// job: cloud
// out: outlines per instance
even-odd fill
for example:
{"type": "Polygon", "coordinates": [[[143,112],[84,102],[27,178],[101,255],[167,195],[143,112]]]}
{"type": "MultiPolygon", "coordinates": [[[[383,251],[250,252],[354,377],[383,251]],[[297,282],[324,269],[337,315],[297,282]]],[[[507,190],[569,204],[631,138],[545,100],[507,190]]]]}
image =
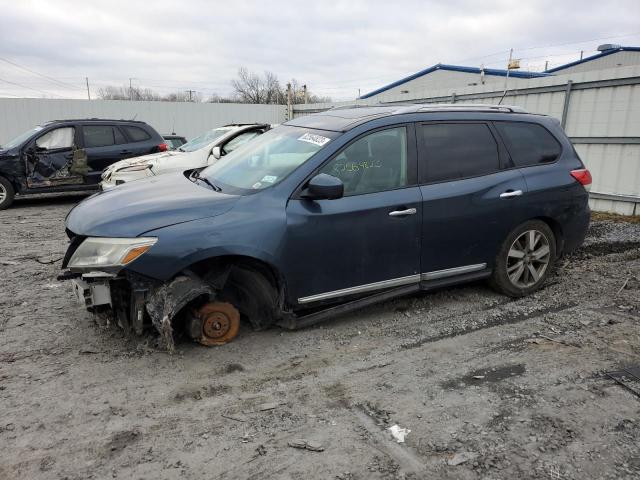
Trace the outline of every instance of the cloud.
{"type": "Polygon", "coordinates": [[[194,0],[179,3],[161,0],[150,3],[138,1],[89,2],[72,0],[11,2],[0,0],[3,22],[0,31],[0,56],[67,83],[67,87],[0,62],[0,78],[31,87],[27,90],[0,82],[0,94],[33,95],[49,94],[79,98],[84,95],[84,76],[94,87],[132,83],[164,92],[193,89],[207,96],[214,92],[223,95],[231,92],[230,82],[241,65],[255,71],[271,70],[283,81],[293,77],[309,85],[312,92],[341,99],[355,98],[359,89],[363,93],[436,63],[456,63],[500,67],[505,64],[509,48],[515,47],[515,57],[523,59],[522,66],[540,69],[547,58],[555,65],[576,58],[581,49],[591,53],[599,43],[640,44],[640,3],[636,0],[600,2],[538,0],[525,2],[514,0],[387,1],[263,2],[253,1],[217,2],[194,0]],[[634,34],[602,41],[597,39],[634,34]]]}

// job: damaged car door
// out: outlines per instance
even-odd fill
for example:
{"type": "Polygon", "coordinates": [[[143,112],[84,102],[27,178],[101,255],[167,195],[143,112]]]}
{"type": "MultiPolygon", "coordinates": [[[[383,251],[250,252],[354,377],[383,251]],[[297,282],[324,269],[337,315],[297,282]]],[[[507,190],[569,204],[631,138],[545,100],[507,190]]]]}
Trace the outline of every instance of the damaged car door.
{"type": "Polygon", "coordinates": [[[25,150],[23,155],[24,159],[28,187],[35,188],[66,184],[83,184],[82,165],[87,161],[83,151],[76,148],[76,129],[71,125],[50,130],[34,140],[25,150]]]}

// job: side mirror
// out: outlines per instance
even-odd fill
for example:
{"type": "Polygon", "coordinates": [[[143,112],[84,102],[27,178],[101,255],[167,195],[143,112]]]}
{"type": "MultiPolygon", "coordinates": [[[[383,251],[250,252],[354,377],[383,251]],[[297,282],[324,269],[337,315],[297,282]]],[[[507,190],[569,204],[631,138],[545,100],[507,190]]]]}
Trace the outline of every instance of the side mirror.
{"type": "Polygon", "coordinates": [[[338,199],[343,197],[344,193],[344,184],[339,178],[326,174],[318,174],[310,180],[303,195],[306,198],[317,200],[324,199],[338,199]]]}
{"type": "Polygon", "coordinates": [[[212,155],[218,160],[221,158],[222,154],[222,152],[220,146],[214,146],[212,150],[212,155]]]}

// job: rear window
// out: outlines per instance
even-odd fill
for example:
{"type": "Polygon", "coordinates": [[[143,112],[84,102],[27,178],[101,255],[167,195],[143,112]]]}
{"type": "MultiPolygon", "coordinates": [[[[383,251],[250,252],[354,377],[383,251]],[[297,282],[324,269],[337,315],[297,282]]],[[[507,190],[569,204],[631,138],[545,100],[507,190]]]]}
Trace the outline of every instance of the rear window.
{"type": "Polygon", "coordinates": [[[83,129],[84,144],[86,148],[97,147],[101,147],[122,144],[126,143],[126,140],[118,128],[108,125],[93,125],[91,126],[83,126],[82,131],[83,129]]]}
{"type": "Polygon", "coordinates": [[[500,164],[497,144],[488,126],[482,123],[455,123],[449,124],[444,123],[440,124],[424,124],[420,126],[421,143],[420,156],[421,179],[427,183],[443,181],[489,174],[499,170],[500,164]]]}
{"type": "Polygon", "coordinates": [[[561,152],[561,147],[557,140],[543,127],[537,124],[517,122],[495,122],[495,126],[506,144],[515,165],[519,167],[523,167],[553,162],[557,159],[561,152]]]}
{"type": "Polygon", "coordinates": [[[133,142],[138,142],[147,140],[151,138],[149,134],[143,129],[139,127],[131,126],[123,126],[129,136],[133,142]]]}

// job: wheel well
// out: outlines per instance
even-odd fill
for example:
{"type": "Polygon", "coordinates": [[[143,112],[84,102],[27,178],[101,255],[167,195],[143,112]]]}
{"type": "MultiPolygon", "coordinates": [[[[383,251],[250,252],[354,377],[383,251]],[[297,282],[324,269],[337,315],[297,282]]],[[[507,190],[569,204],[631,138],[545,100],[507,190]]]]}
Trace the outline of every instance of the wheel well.
{"type": "Polygon", "coordinates": [[[244,317],[250,320],[255,329],[265,328],[274,322],[281,313],[284,303],[284,293],[285,285],[282,277],[274,267],[263,261],[250,257],[233,255],[210,258],[196,263],[187,269],[201,278],[219,293],[221,300],[228,301],[236,306],[244,317]]]}
{"type": "Polygon", "coordinates": [[[281,276],[275,268],[266,262],[250,257],[238,255],[223,256],[215,257],[199,261],[186,269],[195,273],[203,279],[211,272],[216,271],[223,271],[229,267],[238,268],[255,272],[262,274],[272,285],[278,292],[284,289],[284,282],[281,276]]]}
{"type": "Polygon", "coordinates": [[[555,237],[556,243],[556,256],[560,256],[562,252],[564,244],[564,236],[562,228],[559,222],[550,217],[541,216],[533,219],[538,220],[545,222],[549,227],[552,231],[555,237]]]}

